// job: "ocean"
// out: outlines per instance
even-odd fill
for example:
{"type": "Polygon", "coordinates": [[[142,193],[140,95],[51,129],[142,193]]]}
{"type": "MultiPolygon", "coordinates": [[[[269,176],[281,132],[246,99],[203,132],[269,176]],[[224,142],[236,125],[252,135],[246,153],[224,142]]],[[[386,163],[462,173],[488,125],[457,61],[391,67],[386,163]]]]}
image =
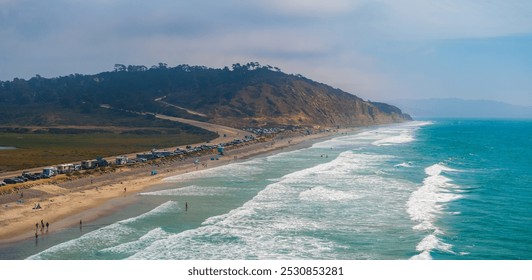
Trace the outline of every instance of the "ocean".
{"type": "Polygon", "coordinates": [[[262,157],[165,179],[164,185],[138,195],[136,202],[113,214],[84,225],[82,230],[75,228],[51,235],[37,242],[33,240],[0,249],[0,258],[7,259],[223,259],[262,259],[391,260],[402,259],[503,260],[532,259],[532,121],[508,120],[461,120],[439,119],[365,128],[353,134],[343,135],[314,144],[310,147],[262,157]]]}

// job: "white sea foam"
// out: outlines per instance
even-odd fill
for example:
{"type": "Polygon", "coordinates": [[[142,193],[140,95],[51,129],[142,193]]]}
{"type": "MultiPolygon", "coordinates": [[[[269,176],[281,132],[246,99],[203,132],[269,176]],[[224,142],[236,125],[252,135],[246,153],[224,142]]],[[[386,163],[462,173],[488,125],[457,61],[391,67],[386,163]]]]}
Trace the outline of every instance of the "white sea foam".
{"type": "MultiPolygon", "coordinates": [[[[382,219],[396,213],[403,215],[399,205],[386,205],[398,211],[389,210],[377,205],[370,200],[359,203],[366,194],[382,202],[382,197],[397,198],[397,190],[402,191],[406,200],[409,185],[375,175],[374,170],[393,157],[376,154],[359,154],[347,150],[331,161],[291,173],[275,180],[243,205],[224,214],[208,218],[198,228],[160,238],[130,256],[131,259],[317,259],[338,258],[338,251],[350,248],[320,234],[332,230],[348,233],[358,231],[357,224],[365,228],[359,231],[379,229],[389,223],[382,219]],[[348,207],[356,206],[360,209],[370,209],[373,215],[360,215],[363,210],[339,211],[338,207],[328,202],[339,203],[348,207]]],[[[364,257],[364,253],[353,252],[350,256],[364,257]]],[[[132,248],[139,245],[135,244],[126,248],[132,248]]]]}
{"type": "Polygon", "coordinates": [[[422,252],[418,254],[411,257],[410,260],[432,260],[432,258],[429,251],[422,251],[422,252]]]}
{"type": "Polygon", "coordinates": [[[414,141],[414,138],[412,134],[413,130],[405,130],[400,132],[399,131],[399,135],[392,135],[380,140],[374,141],[372,144],[376,146],[384,146],[400,144],[406,143],[414,141]]]}
{"type": "Polygon", "coordinates": [[[332,139],[314,144],[311,148],[347,148],[354,147],[358,144],[372,144],[376,146],[385,146],[401,144],[411,142],[415,140],[414,136],[414,132],[421,127],[433,124],[432,122],[416,121],[404,123],[381,127],[364,131],[351,135],[337,137],[332,139]]]}
{"type": "Polygon", "coordinates": [[[411,162],[402,162],[402,163],[394,165],[394,167],[412,167],[413,165],[413,163],[411,162]]]}
{"type": "Polygon", "coordinates": [[[403,123],[407,126],[417,127],[421,127],[431,125],[435,124],[434,123],[433,121],[414,121],[405,123],[403,123]]]}
{"type": "Polygon", "coordinates": [[[162,180],[165,182],[179,182],[191,180],[198,178],[204,178],[217,177],[221,175],[231,177],[245,177],[250,175],[259,173],[262,170],[260,162],[262,159],[249,160],[251,161],[233,163],[207,169],[200,170],[193,172],[178,175],[169,177],[162,180]]]}
{"type": "Polygon", "coordinates": [[[291,216],[289,218],[285,216],[288,212],[286,203],[279,203],[280,199],[289,199],[299,192],[277,182],[269,185],[255,197],[240,207],[232,210],[229,213],[207,219],[201,227],[158,239],[144,249],[131,256],[130,259],[279,259],[316,258],[323,257],[334,248],[334,243],[314,237],[304,236],[295,237],[291,232],[320,228],[324,226],[311,218],[291,216]],[[277,212],[281,215],[271,215],[277,212]],[[282,193],[283,197],[279,197],[282,193]]]}
{"type": "Polygon", "coordinates": [[[305,148],[307,149],[303,149],[285,152],[273,154],[266,157],[265,160],[269,162],[275,161],[276,162],[286,160],[297,159],[298,157],[294,155],[302,154],[300,153],[303,152],[309,149],[310,148],[305,148]]]}
{"type": "Polygon", "coordinates": [[[306,258],[324,258],[334,245],[329,242],[316,238],[304,236],[296,239],[273,235],[268,231],[251,230],[244,228],[238,231],[232,228],[225,228],[218,226],[209,226],[183,232],[154,242],[148,247],[129,257],[129,259],[242,259],[298,259],[302,256],[306,256],[306,258]]]}
{"type": "Polygon", "coordinates": [[[437,248],[438,249],[444,251],[450,252],[452,246],[443,242],[433,234],[431,234],[427,236],[416,246],[416,250],[420,252],[426,251],[430,252],[432,250],[437,248]]]}
{"type": "Polygon", "coordinates": [[[359,170],[373,169],[378,166],[384,161],[393,158],[393,156],[373,154],[355,153],[352,151],[342,152],[336,159],[326,163],[317,165],[313,167],[294,172],[284,176],[281,180],[288,180],[290,183],[298,180],[303,180],[308,181],[309,176],[313,176],[313,181],[317,180],[322,181],[331,181],[336,178],[337,179],[343,176],[351,176],[351,174],[354,170],[361,171],[359,170]]]}
{"type": "Polygon", "coordinates": [[[425,169],[425,173],[430,176],[437,176],[444,172],[450,171],[451,172],[459,172],[458,170],[447,167],[441,164],[435,164],[425,169]]]}
{"type": "Polygon", "coordinates": [[[133,224],[138,221],[159,215],[159,214],[179,209],[178,203],[173,201],[168,201],[148,212],[138,216],[120,221],[85,234],[78,238],[57,245],[49,248],[35,255],[28,257],[28,259],[43,259],[52,258],[56,255],[63,255],[71,253],[75,254],[81,251],[104,249],[109,246],[114,246],[120,244],[123,237],[127,237],[136,233],[137,231],[133,224]]]}
{"type": "Polygon", "coordinates": [[[331,189],[324,187],[318,186],[320,187],[315,187],[308,190],[304,191],[299,194],[299,199],[307,201],[320,201],[324,202],[335,201],[352,201],[361,198],[362,196],[352,192],[342,191],[331,189]]]}
{"type": "Polygon", "coordinates": [[[136,252],[145,248],[157,240],[165,238],[169,236],[167,232],[160,228],[155,229],[150,231],[138,239],[130,242],[123,243],[113,247],[107,248],[100,250],[101,253],[126,254],[128,255],[136,253],[136,252]]]}
{"type": "Polygon", "coordinates": [[[413,221],[418,223],[412,228],[417,231],[426,231],[431,233],[419,243],[416,250],[420,252],[422,257],[430,256],[430,252],[434,249],[445,251],[451,251],[451,246],[441,241],[437,236],[445,233],[435,225],[439,215],[443,213],[444,207],[447,203],[461,198],[462,196],[456,193],[456,189],[460,187],[451,183],[452,180],[442,175],[443,172],[457,172],[457,170],[447,167],[442,164],[435,164],[424,169],[427,176],[423,181],[423,185],[417,190],[412,193],[407,203],[407,212],[413,221]]]}
{"type": "Polygon", "coordinates": [[[452,250],[452,246],[442,241],[438,238],[436,234],[430,234],[423,239],[416,247],[416,250],[420,253],[411,257],[410,260],[428,260],[432,259],[430,252],[435,249],[449,253],[455,254],[452,250]]]}
{"type": "Polygon", "coordinates": [[[226,187],[213,186],[205,187],[195,185],[191,185],[186,187],[155,191],[151,192],[139,193],[139,195],[154,196],[215,196],[223,194],[229,192],[233,191],[234,189],[226,187]]]}
{"type": "Polygon", "coordinates": [[[373,145],[378,146],[387,146],[407,143],[411,142],[415,140],[414,135],[415,131],[423,126],[434,124],[431,122],[427,122],[415,121],[389,127],[381,128],[377,131],[381,136],[380,138],[372,142],[373,145]]]}
{"type": "Polygon", "coordinates": [[[414,135],[415,132],[419,127],[430,124],[429,123],[419,122],[411,122],[393,126],[380,128],[376,131],[379,137],[372,142],[372,145],[379,146],[388,146],[402,144],[411,142],[415,140],[414,135]]]}
{"type": "Polygon", "coordinates": [[[324,149],[331,148],[336,149],[345,147],[349,147],[353,146],[353,143],[364,139],[364,135],[365,131],[354,135],[342,136],[327,140],[322,142],[314,143],[311,148],[326,148],[324,149]]]}
{"type": "Polygon", "coordinates": [[[159,215],[159,214],[163,213],[174,212],[181,209],[178,202],[174,201],[168,201],[147,212],[136,217],[134,217],[124,220],[120,221],[114,224],[126,224],[138,221],[144,219],[159,215]]]}
{"type": "Polygon", "coordinates": [[[229,213],[209,218],[203,222],[201,227],[170,236],[156,241],[144,249],[131,256],[132,259],[210,259],[264,259],[281,258],[322,257],[334,247],[333,243],[304,235],[294,239],[290,232],[295,232],[323,227],[323,225],[313,219],[289,215],[291,205],[297,205],[302,190],[292,187],[289,181],[301,179],[308,173],[330,170],[326,167],[331,163],[327,163],[319,166],[296,172],[283,177],[279,181],[270,184],[253,198],[240,207],[232,210],[229,213]],[[277,212],[281,215],[271,215],[277,212]]]}

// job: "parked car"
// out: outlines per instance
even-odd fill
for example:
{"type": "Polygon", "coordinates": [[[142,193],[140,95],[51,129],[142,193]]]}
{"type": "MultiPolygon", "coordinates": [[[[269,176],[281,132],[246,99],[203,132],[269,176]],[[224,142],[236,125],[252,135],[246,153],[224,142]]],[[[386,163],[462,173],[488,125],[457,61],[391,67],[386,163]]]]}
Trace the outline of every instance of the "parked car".
{"type": "Polygon", "coordinates": [[[25,182],[29,180],[25,177],[23,176],[18,176],[14,178],[18,179],[23,181],[21,182],[25,182]]]}
{"type": "Polygon", "coordinates": [[[32,174],[28,172],[23,172],[22,176],[28,180],[34,181],[40,179],[40,176],[36,175],[37,174],[32,174]]]}
{"type": "Polygon", "coordinates": [[[12,184],[23,183],[24,181],[20,179],[16,178],[6,178],[8,179],[4,179],[4,182],[7,184],[12,184]]]}

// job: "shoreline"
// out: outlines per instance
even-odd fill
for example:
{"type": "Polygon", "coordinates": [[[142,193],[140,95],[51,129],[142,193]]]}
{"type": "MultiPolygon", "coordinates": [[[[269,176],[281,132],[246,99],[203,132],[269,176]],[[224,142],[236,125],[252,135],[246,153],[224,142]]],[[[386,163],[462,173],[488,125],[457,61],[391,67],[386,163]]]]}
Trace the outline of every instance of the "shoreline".
{"type": "Polygon", "coordinates": [[[91,184],[92,178],[81,178],[67,183],[39,185],[33,188],[47,192],[46,198],[32,198],[21,204],[15,203],[0,204],[0,246],[12,245],[19,242],[35,238],[35,224],[42,220],[51,224],[49,231],[38,231],[39,234],[51,234],[69,228],[75,227],[80,221],[89,222],[108,215],[136,201],[138,193],[165,184],[164,179],[170,177],[192,172],[216,167],[249,159],[258,156],[273,154],[283,151],[293,150],[309,146],[316,142],[362,129],[358,127],[314,134],[276,137],[266,142],[258,142],[228,150],[226,155],[217,160],[209,160],[210,155],[204,155],[200,159],[206,166],[194,166],[192,159],[181,161],[173,161],[156,167],[150,166],[127,168],[108,175],[102,175],[106,178],[95,177],[96,184],[91,184]],[[30,208],[38,202],[43,209],[35,210],[30,208]],[[152,169],[158,170],[158,174],[153,176],[149,174],[152,169]],[[68,188],[69,184],[77,187],[68,188]]]}

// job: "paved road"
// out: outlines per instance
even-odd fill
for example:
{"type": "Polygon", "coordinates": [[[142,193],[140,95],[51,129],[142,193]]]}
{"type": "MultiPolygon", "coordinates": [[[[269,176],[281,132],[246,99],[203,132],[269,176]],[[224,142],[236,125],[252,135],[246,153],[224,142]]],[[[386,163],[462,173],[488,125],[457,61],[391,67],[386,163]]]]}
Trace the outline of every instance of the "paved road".
{"type": "MultiPolygon", "coordinates": [[[[242,139],[246,135],[252,135],[252,133],[237,129],[221,125],[181,118],[169,116],[161,114],[153,114],[158,118],[178,122],[187,124],[205,129],[213,132],[218,133],[219,137],[215,139],[210,141],[211,144],[218,144],[223,142],[227,142],[231,141],[235,139],[242,139]]],[[[21,175],[22,170],[18,171],[12,171],[0,173],[0,180],[3,178],[7,178],[21,175]]],[[[32,173],[41,172],[43,168],[50,166],[44,166],[36,168],[26,169],[23,171],[28,171],[32,173]]],[[[137,153],[144,153],[141,151],[137,152],[126,155],[130,158],[135,158],[137,153]]],[[[114,160],[117,155],[113,156],[107,157],[105,159],[111,162],[114,162],[114,160]]],[[[178,147],[168,147],[167,150],[174,150],[178,147]]],[[[79,164],[82,159],[80,161],[72,162],[72,164],[79,164]]],[[[191,143],[192,146],[197,145],[202,143],[191,143]]],[[[147,113],[137,113],[140,114],[149,114],[147,113]]],[[[180,146],[180,148],[184,148],[184,146],[180,146]]],[[[103,108],[109,108],[108,106],[103,108]]],[[[143,152],[149,152],[148,150],[143,152]]]]}

